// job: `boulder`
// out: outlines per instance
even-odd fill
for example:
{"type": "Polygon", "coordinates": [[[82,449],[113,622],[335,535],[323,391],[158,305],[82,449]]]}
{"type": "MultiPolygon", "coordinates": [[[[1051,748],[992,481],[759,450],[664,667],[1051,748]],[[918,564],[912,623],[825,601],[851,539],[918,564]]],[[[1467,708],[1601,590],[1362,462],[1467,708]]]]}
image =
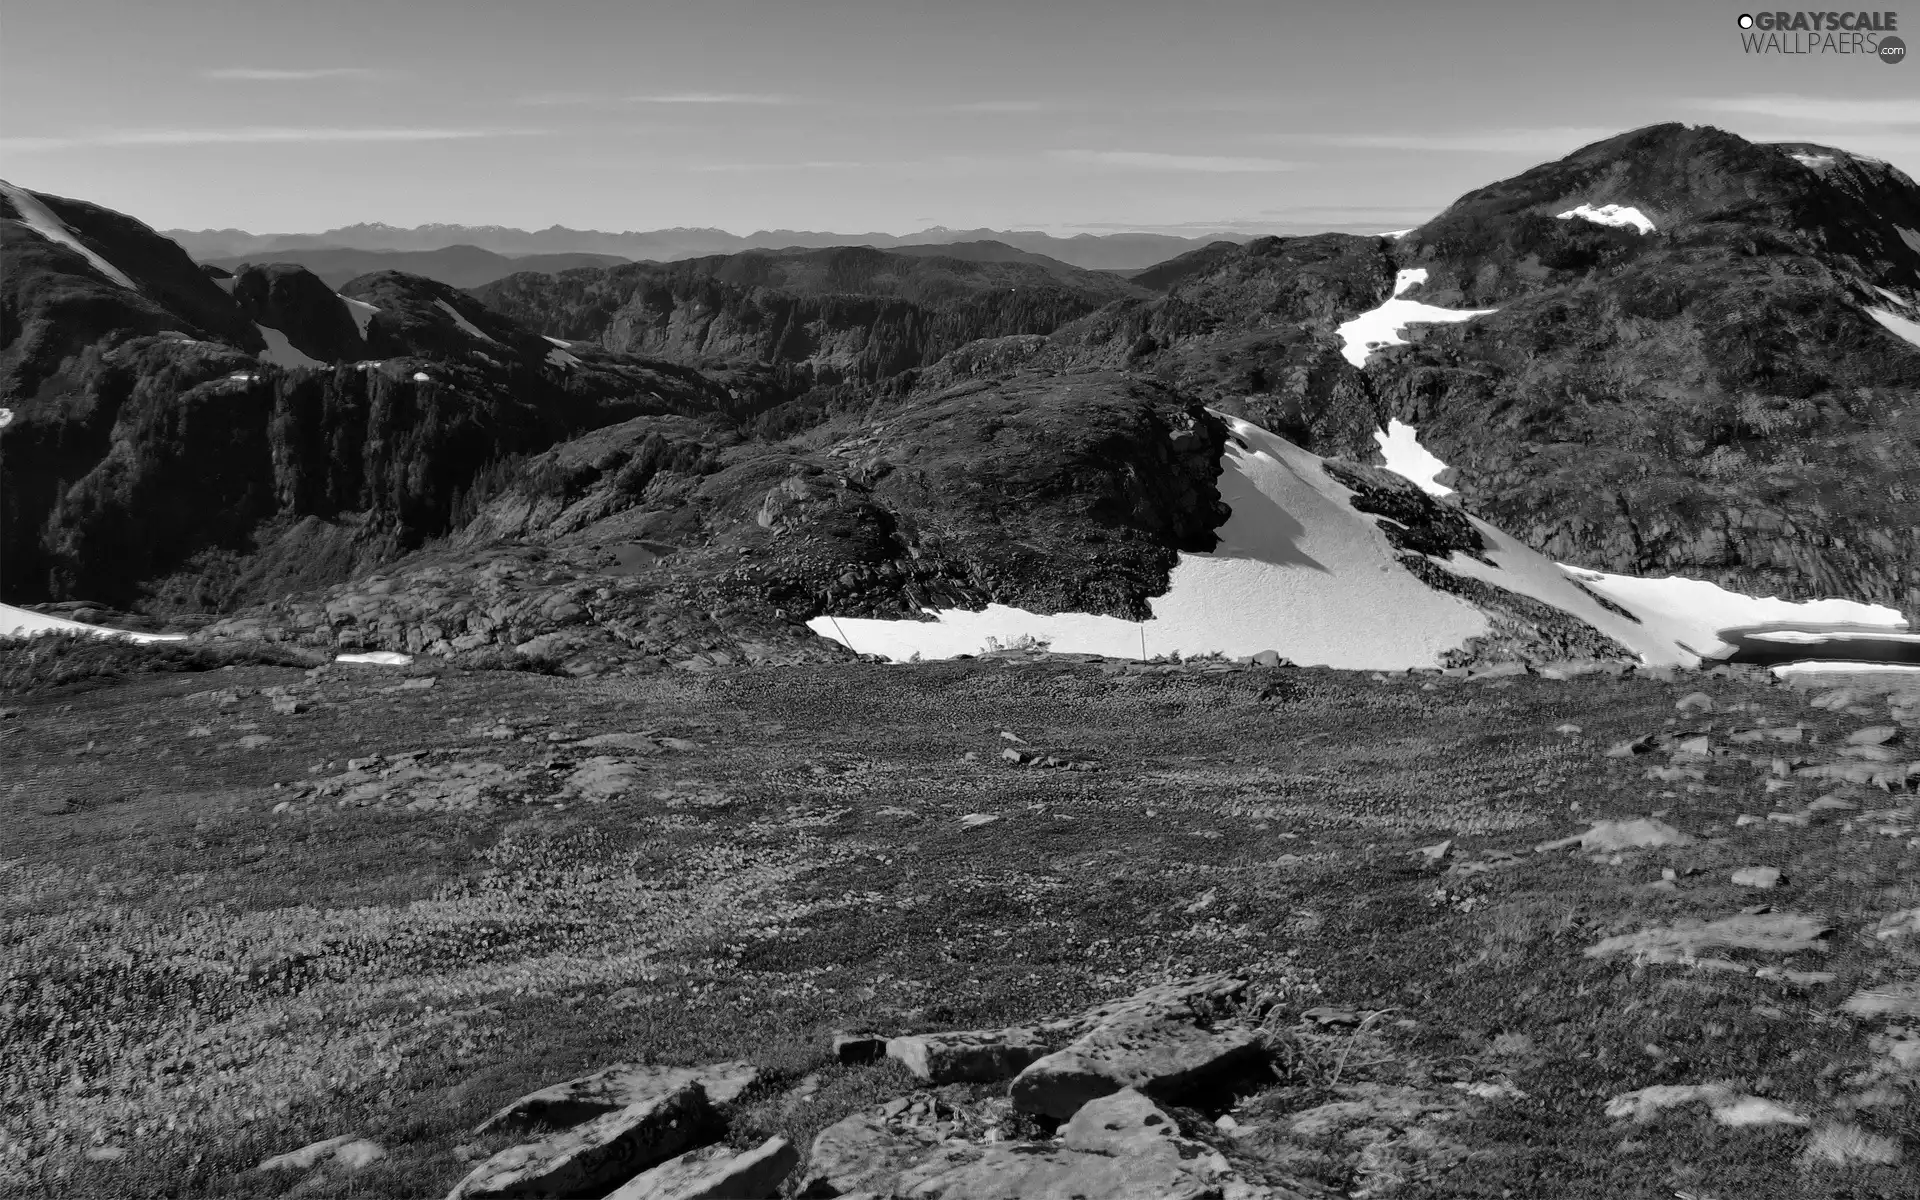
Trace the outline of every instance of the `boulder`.
{"type": "Polygon", "coordinates": [[[897,1175],[915,1162],[925,1151],[919,1143],[902,1141],[888,1130],[879,1111],[854,1114],[822,1131],[813,1142],[808,1160],[808,1172],[797,1195],[802,1200],[822,1200],[870,1191],[883,1192],[897,1175]]]}
{"type": "Polygon", "coordinates": [[[799,1162],[797,1150],[784,1138],[776,1136],[750,1151],[737,1151],[720,1145],[688,1152],[641,1173],[611,1194],[606,1200],[768,1200],[799,1162]]]}
{"type": "Polygon", "coordinates": [[[492,1198],[602,1195],[641,1172],[708,1141],[719,1132],[719,1122],[700,1083],[689,1082],[675,1090],[618,1109],[536,1142],[511,1147],[482,1162],[449,1193],[448,1200],[488,1200],[492,1198]]]}
{"type": "Polygon", "coordinates": [[[896,1037],[886,1043],[886,1055],[902,1063],[913,1075],[936,1085],[960,1082],[988,1082],[1012,1077],[1048,1053],[1049,1047],[1030,1029],[941,1033],[896,1037]]]}
{"type": "Polygon", "coordinates": [[[1104,1025],[1026,1068],[1013,1082],[1010,1093],[1016,1110],[1061,1119],[1071,1118],[1085,1103],[1127,1088],[1167,1101],[1192,1101],[1212,1089],[1224,1089],[1259,1072],[1267,1063],[1267,1050],[1256,1028],[1230,1023],[1212,1027],[1175,1019],[1153,1020],[1134,1019],[1104,1025]]]}
{"type": "Polygon", "coordinates": [[[1075,1200],[1089,1196],[1112,1200],[1210,1200],[1223,1194],[1223,1184],[1235,1179],[1226,1158],[1204,1145],[1180,1137],[1172,1118],[1137,1091],[1125,1090],[1085,1105],[1063,1131],[1061,1145],[1044,1147],[1004,1145],[947,1147],[900,1175],[891,1194],[916,1200],[1075,1200]]]}
{"type": "Polygon", "coordinates": [[[670,1067],[620,1062],[602,1070],[523,1095],[476,1127],[475,1133],[526,1127],[538,1123],[558,1128],[574,1125],[637,1103],[664,1096],[697,1081],[710,1104],[720,1107],[730,1103],[759,1079],[758,1069],[743,1060],[696,1067],[670,1067]]]}
{"type": "Polygon", "coordinates": [[[322,1161],[331,1157],[338,1150],[355,1141],[353,1135],[341,1135],[310,1144],[299,1149],[268,1158],[259,1163],[257,1169],[266,1172],[285,1170],[309,1171],[322,1161]]]}

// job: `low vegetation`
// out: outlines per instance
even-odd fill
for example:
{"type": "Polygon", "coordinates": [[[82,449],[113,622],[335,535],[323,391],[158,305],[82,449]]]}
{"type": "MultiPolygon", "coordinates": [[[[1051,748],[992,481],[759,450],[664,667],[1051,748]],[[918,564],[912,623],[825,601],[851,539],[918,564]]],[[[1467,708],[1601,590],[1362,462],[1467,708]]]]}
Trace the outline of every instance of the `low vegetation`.
{"type": "MultiPolygon", "coordinates": [[[[1371,1197],[1908,1196],[1916,1191],[1912,982],[1920,958],[1898,921],[1920,902],[1909,746],[1920,712],[1897,696],[1808,694],[1750,679],[1467,678],[1255,668],[1208,660],[1149,666],[1009,651],[973,662],[720,670],[603,678],[248,665],[190,679],[129,668],[116,686],[36,688],[0,718],[0,1059],[0,1194],[83,1197],[436,1196],[514,1136],[472,1129],[520,1093],[622,1060],[684,1065],[748,1058],[763,1077],[739,1103],[737,1144],[781,1134],[802,1149],[840,1117],[917,1087],[896,1063],[837,1063],[832,1033],[995,1029],[1059,1016],[1169,977],[1228,970],[1266,998],[1272,1078],[1210,1113],[1181,1112],[1249,1177],[1371,1197]],[[1656,953],[1700,923],[1770,910],[1809,938],[1656,953]],[[349,1134],[387,1151],[361,1170],[258,1171],[268,1157],[349,1134]],[[1043,770],[1044,754],[1091,768],[1043,770]]],[[[1006,1085],[951,1084],[932,1097],[957,1111],[981,1111],[1006,1085]]]]}

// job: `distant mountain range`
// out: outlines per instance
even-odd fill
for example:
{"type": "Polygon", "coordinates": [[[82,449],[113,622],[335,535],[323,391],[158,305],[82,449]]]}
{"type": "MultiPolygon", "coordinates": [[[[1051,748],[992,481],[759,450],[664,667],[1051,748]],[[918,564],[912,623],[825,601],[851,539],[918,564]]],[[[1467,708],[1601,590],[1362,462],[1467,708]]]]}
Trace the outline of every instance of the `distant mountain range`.
{"type": "Polygon", "coordinates": [[[614,254],[568,253],[507,256],[471,245],[454,245],[432,250],[372,250],[332,247],[281,249],[204,259],[200,261],[232,271],[249,263],[294,263],[306,268],[335,290],[357,277],[382,271],[400,271],[429,278],[460,288],[478,287],[521,271],[552,273],[582,267],[607,267],[630,261],[614,254]]]}
{"type": "Polygon", "coordinates": [[[1083,234],[1062,238],[1035,231],[955,230],[937,227],[906,235],[765,230],[742,236],[711,227],[619,232],[572,229],[557,225],[536,232],[500,226],[433,224],[402,228],[379,223],[363,223],[310,234],[257,234],[235,229],[162,231],[198,261],[267,261],[263,256],[297,250],[436,251],[454,247],[475,248],[508,257],[583,254],[612,256],[632,260],[670,261],[757,249],[820,248],[863,245],[881,248],[993,241],[1085,269],[1122,270],[1143,268],[1220,240],[1243,244],[1254,239],[1249,235],[1224,233],[1192,238],[1150,233],[1083,234]]]}

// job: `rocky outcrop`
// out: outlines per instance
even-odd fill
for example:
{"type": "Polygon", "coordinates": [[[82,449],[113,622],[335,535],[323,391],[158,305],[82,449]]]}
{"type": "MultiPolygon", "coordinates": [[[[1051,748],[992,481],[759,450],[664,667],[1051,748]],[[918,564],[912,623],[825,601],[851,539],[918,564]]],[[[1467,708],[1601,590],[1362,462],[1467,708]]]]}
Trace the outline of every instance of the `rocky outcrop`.
{"type": "Polygon", "coordinates": [[[691,1151],[638,1175],[609,1195],[608,1200],[768,1200],[798,1164],[798,1150],[784,1138],[774,1137],[748,1151],[736,1151],[720,1145],[691,1151]]]}
{"type": "Polygon", "coordinates": [[[1071,1200],[1093,1196],[1123,1200],[1298,1200],[1323,1194],[1316,1189],[1249,1180],[1215,1147],[1182,1134],[1174,1116],[1137,1090],[1126,1089],[1086,1103],[1061,1129],[1058,1137],[1039,1143],[959,1136],[966,1126],[949,1118],[930,1129],[912,1116],[913,1109],[940,1116],[936,1105],[897,1101],[837,1123],[815,1139],[808,1174],[797,1195],[808,1200],[829,1197],[917,1200],[1071,1200]]]}
{"type": "Polygon", "coordinates": [[[917,1035],[893,1038],[886,1043],[886,1056],[899,1062],[917,1077],[934,1085],[962,1082],[987,1082],[1010,1078],[1047,1053],[1048,1047],[1033,1031],[1018,1029],[917,1035]]]}
{"type": "Polygon", "coordinates": [[[480,1164],[449,1193],[448,1200],[490,1200],[511,1197],[601,1195],[640,1172],[714,1139],[718,1121],[699,1082],[689,1082],[671,1091],[614,1110],[564,1132],[499,1152],[480,1164]]]}
{"type": "Polygon", "coordinates": [[[617,1110],[679,1092],[691,1084],[699,1084],[709,1104],[718,1107],[730,1104],[759,1079],[759,1070],[748,1062],[725,1062],[694,1068],[618,1063],[589,1074],[528,1093],[498,1111],[476,1128],[475,1133],[524,1128],[536,1125],[568,1127],[617,1110]]]}

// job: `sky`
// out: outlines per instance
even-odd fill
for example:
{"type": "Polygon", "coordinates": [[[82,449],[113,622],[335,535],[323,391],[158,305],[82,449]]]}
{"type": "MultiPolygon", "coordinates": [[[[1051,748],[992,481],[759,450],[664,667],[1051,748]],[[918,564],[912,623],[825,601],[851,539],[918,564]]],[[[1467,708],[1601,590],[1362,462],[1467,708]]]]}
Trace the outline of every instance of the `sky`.
{"type": "Polygon", "coordinates": [[[1920,175],[1920,63],[1886,64],[1869,55],[1751,55],[1742,49],[1738,2],[1630,3],[1178,0],[542,0],[10,0],[0,35],[0,176],[27,188],[104,203],[160,228],[309,232],[362,221],[642,230],[678,226],[906,233],[936,225],[1097,233],[1128,229],[1178,233],[1393,229],[1420,223],[1466,192],[1625,129],[1663,121],[1715,125],[1757,140],[1814,140],[1873,155],[1920,175]]]}

